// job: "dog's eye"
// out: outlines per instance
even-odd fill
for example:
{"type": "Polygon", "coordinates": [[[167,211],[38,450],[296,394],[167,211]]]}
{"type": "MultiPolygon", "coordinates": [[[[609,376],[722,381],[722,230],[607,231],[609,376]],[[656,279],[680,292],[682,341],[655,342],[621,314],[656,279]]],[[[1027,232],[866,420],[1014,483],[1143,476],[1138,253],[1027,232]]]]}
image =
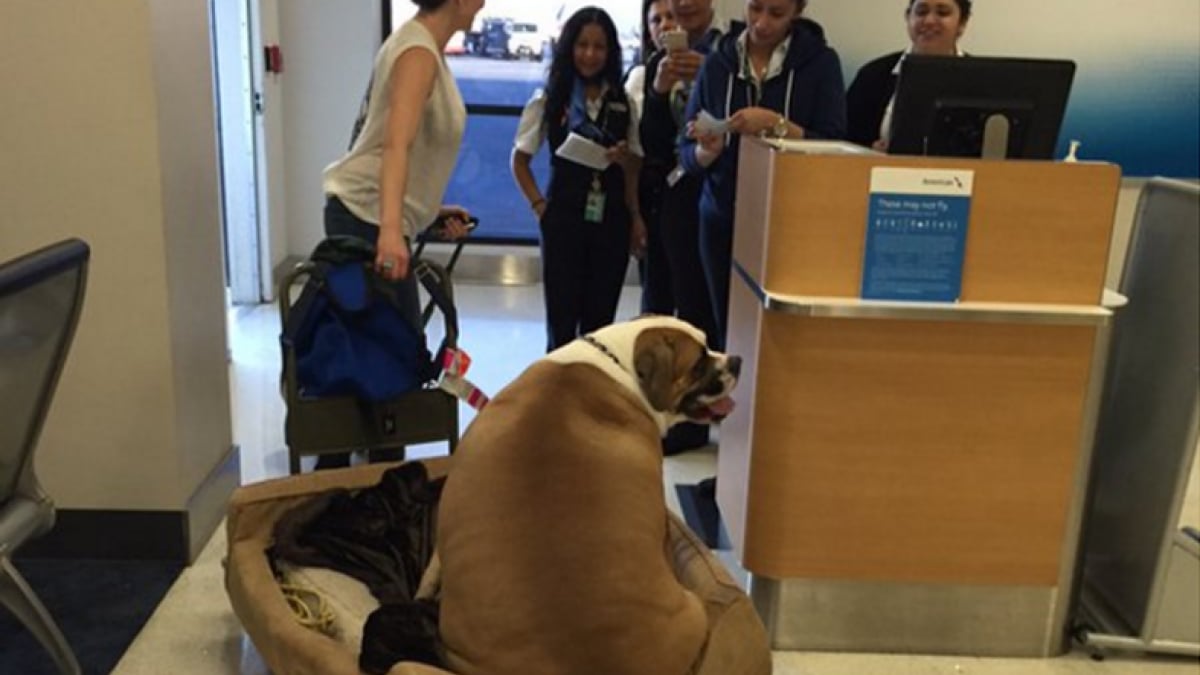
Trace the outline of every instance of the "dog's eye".
{"type": "Polygon", "coordinates": [[[707,355],[702,355],[694,364],[691,370],[691,374],[695,377],[699,378],[699,377],[704,375],[707,371],[708,359],[707,355]]]}

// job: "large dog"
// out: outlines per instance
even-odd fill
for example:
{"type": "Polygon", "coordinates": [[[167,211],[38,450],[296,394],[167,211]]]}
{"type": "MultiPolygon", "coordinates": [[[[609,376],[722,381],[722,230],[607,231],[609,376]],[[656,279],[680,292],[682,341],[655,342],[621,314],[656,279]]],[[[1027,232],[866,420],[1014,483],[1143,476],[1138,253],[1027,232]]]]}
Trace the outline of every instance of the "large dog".
{"type": "Polygon", "coordinates": [[[667,514],[663,491],[660,439],[670,426],[681,421],[715,422],[729,413],[741,359],[707,351],[703,333],[686,323],[669,317],[646,317],[608,327],[558,349],[534,364],[490,402],[473,422],[458,447],[440,503],[437,540],[441,605],[440,630],[448,666],[461,675],[686,675],[703,652],[707,625],[704,607],[673,575],[666,552],[667,514]]]}

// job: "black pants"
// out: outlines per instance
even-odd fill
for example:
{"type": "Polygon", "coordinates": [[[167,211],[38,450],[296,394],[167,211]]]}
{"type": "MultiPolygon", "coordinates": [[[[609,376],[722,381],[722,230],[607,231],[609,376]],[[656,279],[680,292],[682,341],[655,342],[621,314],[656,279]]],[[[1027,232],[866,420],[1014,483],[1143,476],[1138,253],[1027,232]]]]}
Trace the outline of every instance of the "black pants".
{"type": "Polygon", "coordinates": [[[716,348],[718,335],[706,278],[702,267],[700,249],[700,231],[698,205],[701,185],[701,181],[698,177],[686,176],[664,192],[661,216],[661,231],[664,248],[670,270],[672,291],[676,306],[676,315],[704,332],[710,348],[716,348]]]}
{"type": "MultiPolygon", "coordinates": [[[[360,219],[356,216],[336,197],[329,197],[324,208],[324,226],[326,236],[344,235],[357,237],[376,245],[379,235],[379,226],[360,219]]],[[[414,326],[422,326],[421,311],[418,288],[418,282],[414,274],[409,274],[405,278],[392,282],[397,294],[397,298],[406,317],[414,326]]],[[[411,251],[411,243],[406,236],[406,243],[411,251]]],[[[410,272],[413,262],[410,258],[410,272]]]]}
{"type": "Polygon", "coordinates": [[[700,254],[714,318],[716,341],[710,339],[710,344],[715,344],[715,348],[723,352],[728,328],[728,313],[732,259],[732,223],[705,220],[700,226],[700,254]]]}
{"type": "Polygon", "coordinates": [[[548,352],[568,343],[580,336],[611,324],[614,320],[629,259],[629,220],[623,203],[613,204],[613,195],[609,195],[603,221],[599,223],[585,222],[582,204],[564,204],[551,197],[540,225],[544,299],[546,310],[548,352]]]}
{"type": "MultiPolygon", "coordinates": [[[[708,287],[700,259],[700,235],[698,206],[701,182],[697,177],[686,176],[664,192],[661,216],[661,234],[670,271],[672,291],[676,307],[676,316],[705,332],[709,349],[717,349],[718,332],[714,320],[708,287]]],[[[709,425],[682,423],[672,428],[663,442],[664,453],[673,454],[705,445],[709,438],[709,425]]]]}
{"type": "MultiPolygon", "coordinates": [[[[330,196],[327,200],[324,211],[324,227],[326,236],[344,235],[357,237],[375,244],[379,235],[379,226],[362,220],[351,212],[339,198],[330,196]]],[[[413,325],[421,326],[421,310],[416,275],[411,273],[411,259],[410,261],[410,273],[403,279],[394,282],[397,297],[406,316],[413,325]]],[[[350,453],[320,454],[315,469],[321,469],[345,467],[350,466],[350,453]]],[[[395,448],[384,450],[369,450],[369,461],[396,461],[404,458],[404,448],[395,448]]]]}
{"type": "Polygon", "coordinates": [[[639,182],[639,203],[642,217],[646,227],[646,245],[644,254],[638,264],[642,288],[640,310],[644,314],[674,315],[675,307],[670,264],[662,234],[662,207],[666,184],[662,171],[655,171],[644,165],[639,182]]]}

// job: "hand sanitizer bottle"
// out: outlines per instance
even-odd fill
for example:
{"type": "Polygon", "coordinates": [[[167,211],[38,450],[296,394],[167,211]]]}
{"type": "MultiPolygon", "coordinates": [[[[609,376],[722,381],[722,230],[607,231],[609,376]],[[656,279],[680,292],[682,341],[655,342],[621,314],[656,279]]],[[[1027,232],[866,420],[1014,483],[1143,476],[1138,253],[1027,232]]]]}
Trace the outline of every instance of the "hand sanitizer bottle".
{"type": "Polygon", "coordinates": [[[1069,150],[1066,157],[1063,160],[1063,162],[1070,163],[1074,163],[1078,161],[1077,155],[1077,151],[1081,144],[1080,140],[1071,140],[1069,146],[1069,150]]]}

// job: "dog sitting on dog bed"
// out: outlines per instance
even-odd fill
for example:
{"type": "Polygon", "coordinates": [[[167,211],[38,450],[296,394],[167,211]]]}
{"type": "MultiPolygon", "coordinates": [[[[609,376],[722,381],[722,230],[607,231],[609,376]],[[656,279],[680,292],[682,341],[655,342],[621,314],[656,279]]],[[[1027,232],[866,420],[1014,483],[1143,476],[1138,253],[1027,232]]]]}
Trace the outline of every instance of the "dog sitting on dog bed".
{"type": "Polygon", "coordinates": [[[545,356],[499,393],[474,420],[455,453],[438,512],[437,564],[428,571],[423,594],[440,587],[440,631],[448,667],[461,675],[684,675],[693,672],[705,647],[708,625],[704,604],[673,573],[668,554],[668,514],[663,492],[661,438],[675,422],[716,422],[729,413],[741,359],[706,350],[704,333],[671,317],[645,317],[603,328],[545,356]]]}

